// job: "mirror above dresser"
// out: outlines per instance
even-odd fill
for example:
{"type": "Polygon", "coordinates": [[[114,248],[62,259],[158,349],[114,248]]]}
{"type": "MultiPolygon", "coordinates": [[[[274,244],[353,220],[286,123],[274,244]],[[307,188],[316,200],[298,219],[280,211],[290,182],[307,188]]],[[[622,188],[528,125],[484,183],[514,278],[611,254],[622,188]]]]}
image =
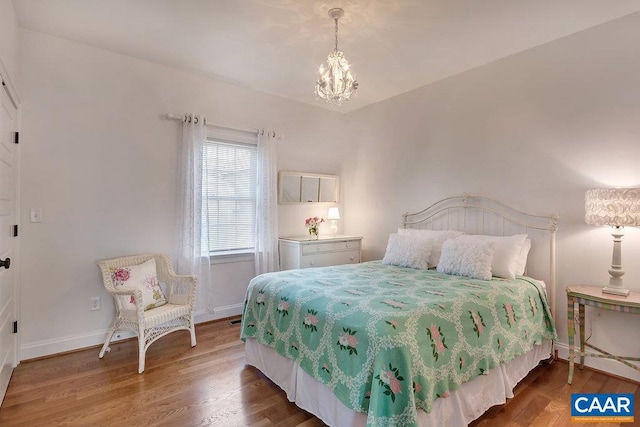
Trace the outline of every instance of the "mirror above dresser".
{"type": "Polygon", "coordinates": [[[339,203],[339,176],[333,175],[309,173],[286,171],[279,171],[278,185],[279,203],[283,204],[310,203],[339,203]]]}

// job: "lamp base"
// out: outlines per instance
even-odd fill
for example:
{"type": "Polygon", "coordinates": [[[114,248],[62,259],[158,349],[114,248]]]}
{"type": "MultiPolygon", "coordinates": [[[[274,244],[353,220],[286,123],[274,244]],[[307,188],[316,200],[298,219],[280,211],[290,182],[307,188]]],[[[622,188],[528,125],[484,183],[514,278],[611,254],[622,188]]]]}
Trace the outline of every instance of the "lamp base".
{"type": "Polygon", "coordinates": [[[611,287],[607,286],[602,289],[602,292],[607,294],[611,294],[621,296],[628,296],[630,291],[628,289],[624,288],[611,287]]]}
{"type": "Polygon", "coordinates": [[[621,256],[621,240],[624,234],[624,228],[621,226],[616,226],[612,228],[612,234],[614,242],[613,248],[612,265],[608,271],[610,275],[608,286],[604,287],[602,290],[603,293],[616,295],[625,297],[629,295],[629,290],[624,287],[622,276],[626,273],[622,267],[621,256]]]}
{"type": "Polygon", "coordinates": [[[336,220],[330,220],[331,222],[330,229],[330,233],[332,237],[336,237],[338,229],[336,220]]]}

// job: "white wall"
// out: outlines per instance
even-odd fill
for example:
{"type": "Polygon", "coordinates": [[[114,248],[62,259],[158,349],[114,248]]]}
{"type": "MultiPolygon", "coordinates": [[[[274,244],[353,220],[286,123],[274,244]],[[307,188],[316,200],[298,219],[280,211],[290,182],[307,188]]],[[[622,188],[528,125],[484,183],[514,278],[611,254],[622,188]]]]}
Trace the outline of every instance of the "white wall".
{"type": "MultiPolygon", "coordinates": [[[[103,288],[96,260],[151,251],[175,255],[174,234],[177,216],[176,195],[178,143],[181,133],[180,123],[162,118],[168,112],[205,114],[210,123],[246,128],[271,127],[286,136],[279,144],[279,168],[324,173],[341,173],[341,137],[334,124],[343,118],[338,114],[201,76],[30,31],[20,31],[20,82],[23,103],[22,162],[22,359],[94,344],[102,341],[113,315],[113,304],[103,288]],[[28,223],[29,208],[43,208],[43,223],[28,223]],[[89,302],[92,296],[102,296],[102,310],[91,312],[89,302]]],[[[253,261],[213,265],[216,294],[216,318],[240,312],[248,282],[253,275],[253,261]]],[[[282,236],[304,233],[304,217],[319,213],[317,208],[304,206],[281,208],[280,228],[282,236]]]]}
{"type": "Polygon", "coordinates": [[[5,79],[8,77],[15,80],[17,73],[17,49],[18,25],[12,0],[0,0],[0,71],[5,79]]]}
{"type": "MultiPolygon", "coordinates": [[[[605,285],[611,260],[612,239],[607,229],[584,224],[584,190],[604,186],[640,186],[640,14],[635,14],[495,62],[352,113],[353,139],[359,144],[346,158],[344,180],[346,184],[345,222],[350,231],[364,236],[364,259],[376,259],[383,255],[388,234],[400,225],[402,213],[416,210],[441,197],[466,192],[491,195],[526,209],[559,214],[561,219],[558,235],[558,325],[562,356],[567,357],[566,286],[572,284],[605,285]]],[[[636,327],[639,317],[626,314],[604,312],[593,323],[593,343],[617,355],[640,355],[640,330],[636,327]]],[[[626,286],[640,292],[640,231],[628,228],[623,245],[623,262],[627,271],[625,280],[626,286]]],[[[638,380],[640,373],[611,361],[587,358],[587,364],[638,380]]],[[[589,317],[593,319],[598,311],[588,309],[589,317]]]]}

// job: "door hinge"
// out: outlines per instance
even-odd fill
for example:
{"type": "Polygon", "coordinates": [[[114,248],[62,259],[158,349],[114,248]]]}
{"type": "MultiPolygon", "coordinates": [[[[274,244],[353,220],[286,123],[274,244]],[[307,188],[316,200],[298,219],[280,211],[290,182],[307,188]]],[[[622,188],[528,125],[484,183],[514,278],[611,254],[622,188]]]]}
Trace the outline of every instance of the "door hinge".
{"type": "Polygon", "coordinates": [[[19,144],[19,132],[15,132],[14,135],[14,142],[15,144],[19,144]]]}
{"type": "Polygon", "coordinates": [[[14,225],[13,228],[13,235],[14,237],[18,237],[18,229],[19,229],[18,225],[14,225]]]}
{"type": "Polygon", "coordinates": [[[17,320],[13,322],[13,333],[16,334],[18,333],[18,322],[17,320]]]}

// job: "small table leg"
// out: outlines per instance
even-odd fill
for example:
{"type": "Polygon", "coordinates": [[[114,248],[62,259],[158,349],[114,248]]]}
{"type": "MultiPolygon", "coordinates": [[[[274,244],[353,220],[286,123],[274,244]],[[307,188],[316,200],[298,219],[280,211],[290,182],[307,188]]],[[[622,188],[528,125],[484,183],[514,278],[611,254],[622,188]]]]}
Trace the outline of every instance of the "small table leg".
{"type": "Polygon", "coordinates": [[[574,370],[574,337],[575,333],[574,318],[574,300],[572,296],[568,296],[568,313],[567,311],[568,319],[568,334],[569,356],[569,365],[568,384],[571,384],[573,376],[574,370]]]}
{"type": "Polygon", "coordinates": [[[579,317],[580,339],[580,370],[583,370],[584,366],[585,352],[585,304],[578,304],[579,310],[579,317]]]}

